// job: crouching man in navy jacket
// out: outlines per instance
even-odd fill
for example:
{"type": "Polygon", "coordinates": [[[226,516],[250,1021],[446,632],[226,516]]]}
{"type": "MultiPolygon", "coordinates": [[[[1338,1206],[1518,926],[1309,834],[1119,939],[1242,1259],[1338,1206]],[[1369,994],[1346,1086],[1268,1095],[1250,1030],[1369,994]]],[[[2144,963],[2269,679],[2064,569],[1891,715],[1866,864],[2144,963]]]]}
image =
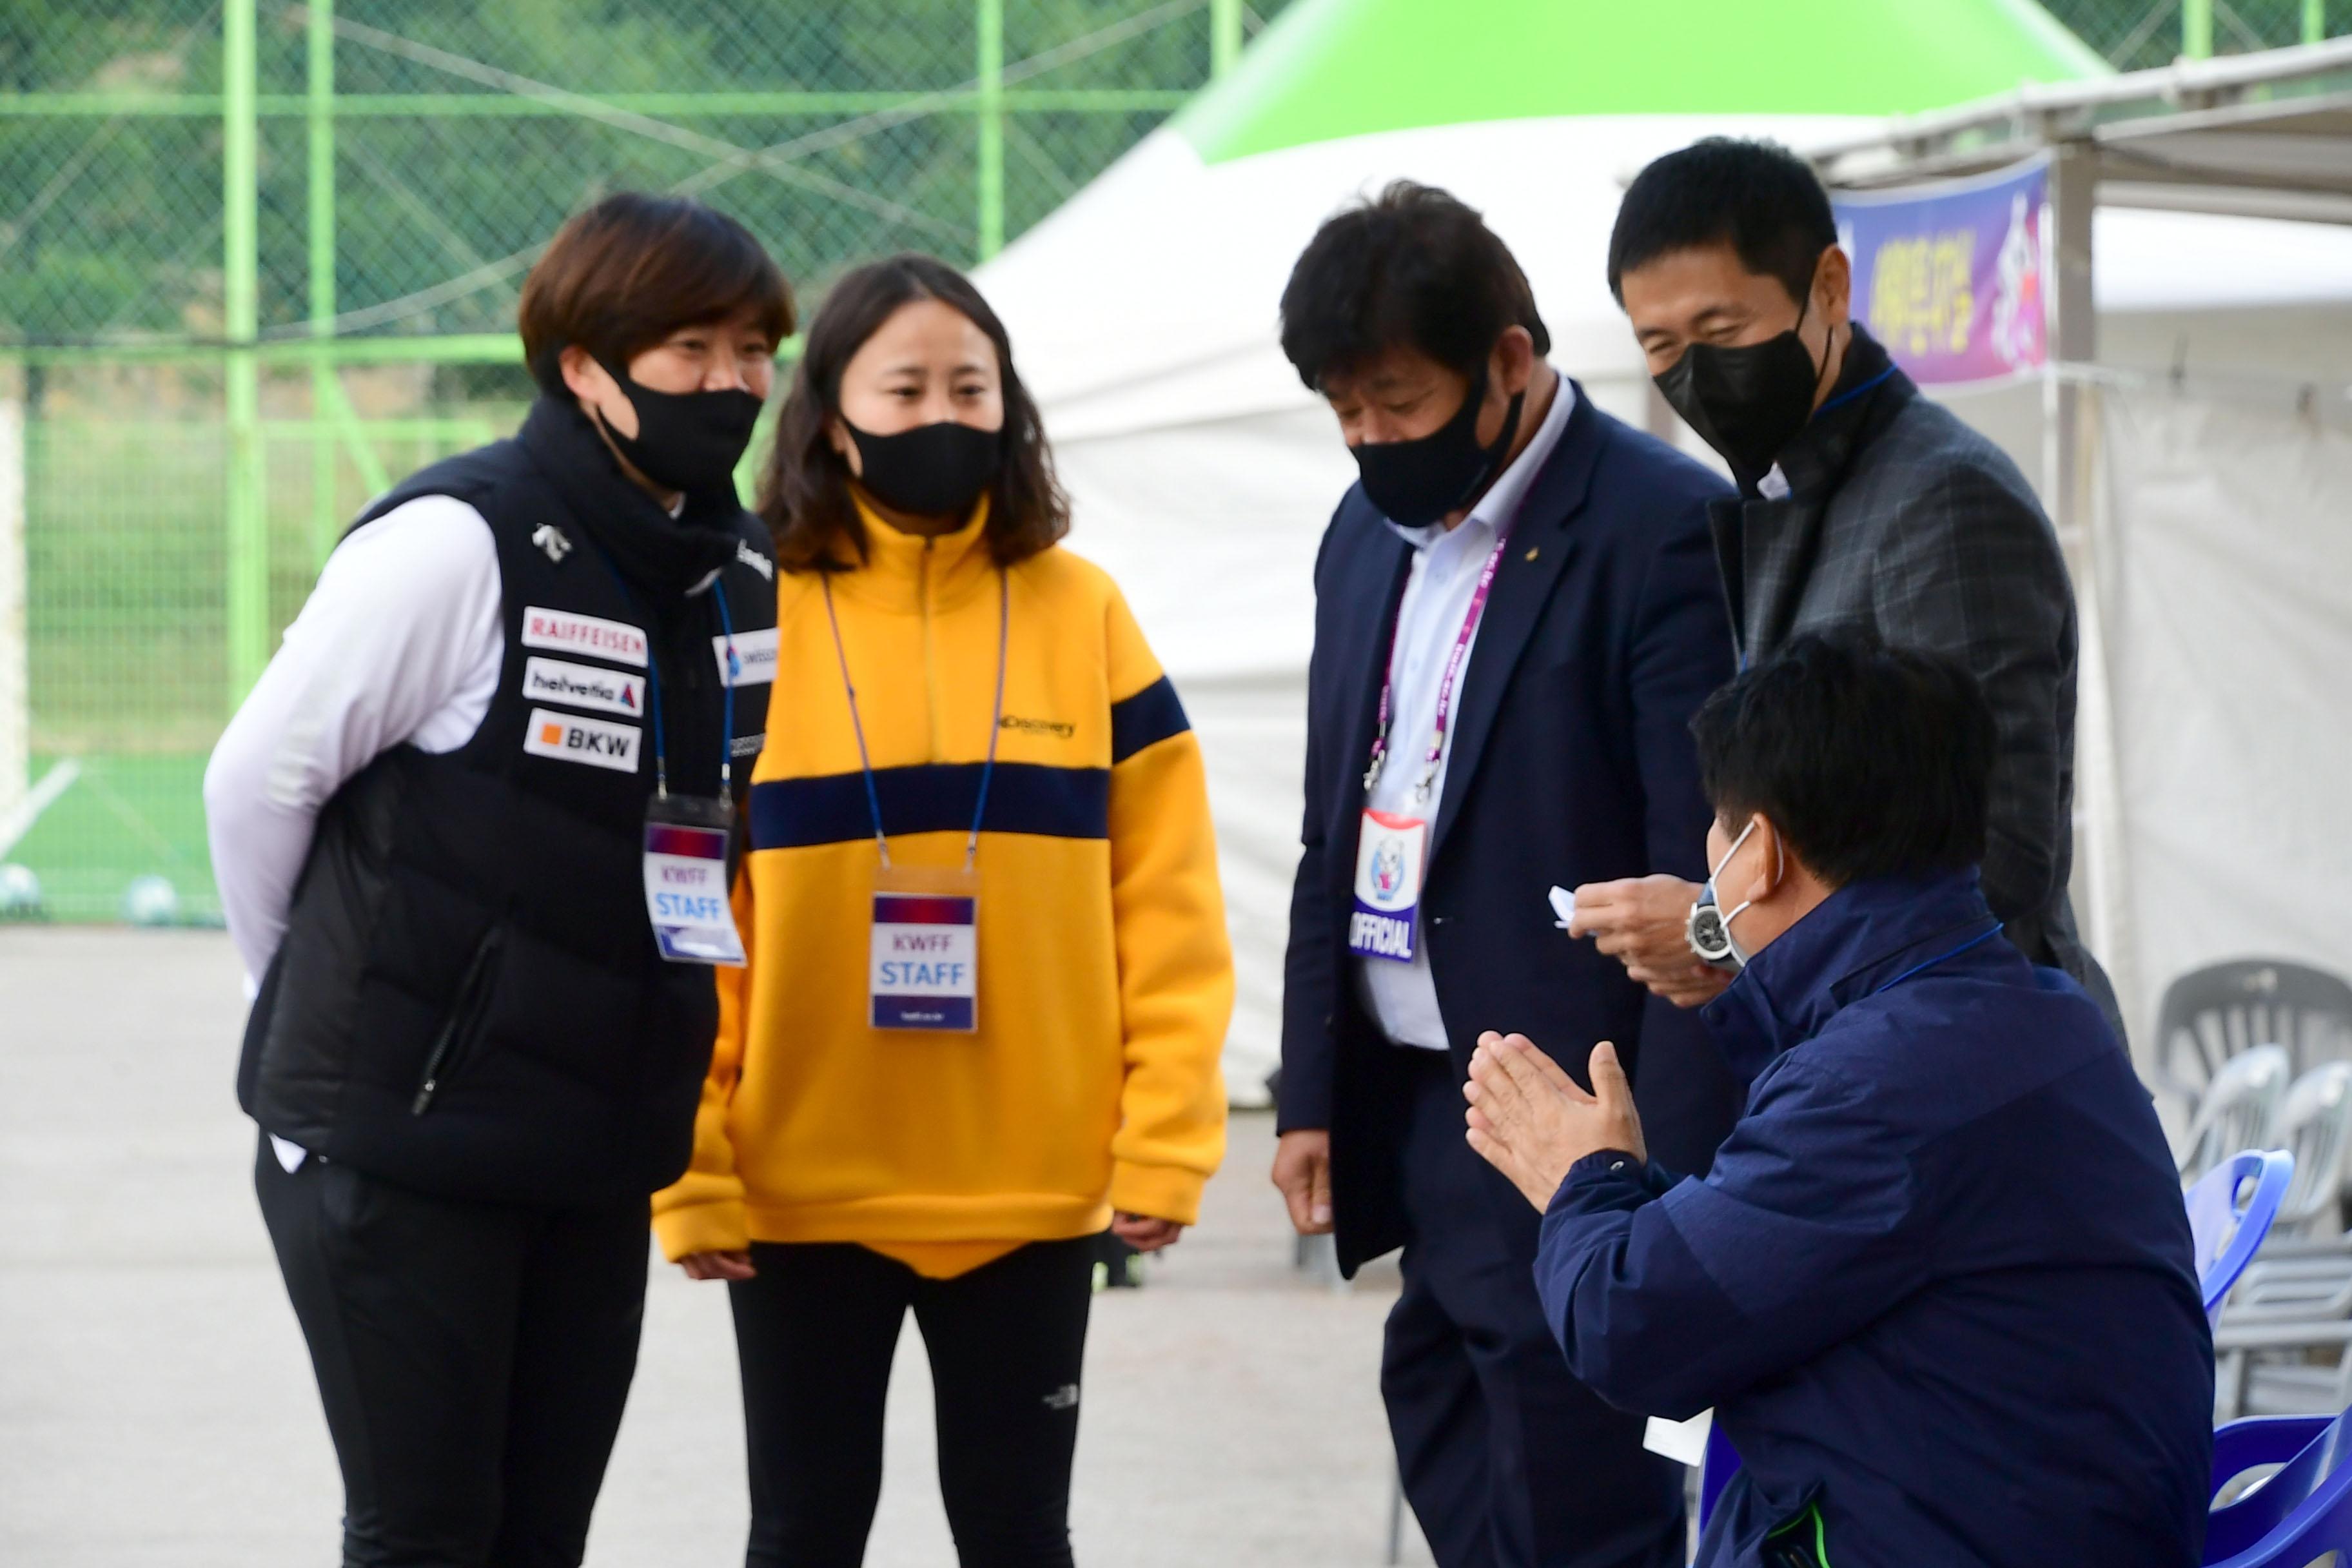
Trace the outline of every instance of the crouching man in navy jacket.
{"type": "Polygon", "coordinates": [[[1679,1420],[1708,1407],[1743,1462],[1703,1536],[1701,1568],[1909,1563],[2195,1565],[2203,1541],[2211,1447],[2212,1357],[2180,1194],[2155,1113],[2103,1015],[2074,982],[2004,944],[1978,885],[1994,730],[1982,696],[1958,666],[1856,637],[1802,637],[1713,697],[1694,721],[1705,784],[1717,818],[1708,841],[1719,907],[1745,970],[1706,1016],[1751,1093],[1705,1180],[1679,1179],[1646,1161],[1642,1130],[1611,1044],[1593,1048],[1589,1095],[1523,1037],[1484,1036],[1471,1068],[1468,1141],[1545,1212],[1536,1280],[1549,1322],[1574,1373],[1615,1405],[1679,1420]]]}

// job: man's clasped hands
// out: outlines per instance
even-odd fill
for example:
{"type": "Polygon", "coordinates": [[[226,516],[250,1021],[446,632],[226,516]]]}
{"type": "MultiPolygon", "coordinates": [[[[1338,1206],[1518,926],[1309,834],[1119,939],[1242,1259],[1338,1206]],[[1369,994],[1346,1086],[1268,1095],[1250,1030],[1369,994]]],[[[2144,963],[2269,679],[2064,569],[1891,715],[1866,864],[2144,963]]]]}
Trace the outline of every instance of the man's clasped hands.
{"type": "Polygon", "coordinates": [[[1591,1088],[1589,1092],[1525,1036],[1484,1033],[1472,1058],[1466,1085],[1468,1141],[1475,1151],[1507,1176],[1538,1209],[1547,1209],[1570,1168],[1583,1158],[1603,1152],[1621,1152],[1637,1161],[1646,1161],[1646,1150],[1629,1081],[1612,1042],[1596,1045],[1588,1064],[1591,1088]]]}

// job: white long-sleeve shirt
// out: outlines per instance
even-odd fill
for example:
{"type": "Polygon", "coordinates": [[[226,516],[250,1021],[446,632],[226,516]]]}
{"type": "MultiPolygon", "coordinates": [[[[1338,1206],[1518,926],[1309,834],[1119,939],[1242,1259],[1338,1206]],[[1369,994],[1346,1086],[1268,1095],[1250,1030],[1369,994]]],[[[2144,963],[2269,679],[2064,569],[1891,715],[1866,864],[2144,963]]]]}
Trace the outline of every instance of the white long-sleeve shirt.
{"type": "MultiPolygon", "coordinates": [[[[1392,528],[1416,550],[1398,613],[1389,674],[1392,698],[1387,761],[1365,805],[1370,809],[1435,820],[1475,647],[1475,630],[1458,675],[1441,758],[1426,801],[1414,802],[1413,790],[1423,773],[1441,684],[1481,574],[1501,531],[1509,528],[1528,489],[1557,446],[1574,403],[1574,389],[1564,376],[1557,379],[1552,404],[1529,442],[1456,527],[1392,528]]],[[[1444,1051],[1449,1046],[1435,989],[1424,923],[1415,939],[1415,957],[1409,963],[1369,956],[1357,960],[1361,996],[1387,1038],[1398,1044],[1444,1051]]]]}
{"type": "Polygon", "coordinates": [[[405,742],[435,754],[455,751],[471,740],[489,708],[504,663],[501,579],[490,527],[476,509],[451,497],[429,496],[411,500],[353,531],[334,551],[280,647],[222,735],[205,770],[205,796],[213,868],[227,925],[252,988],[258,984],[284,935],[292,889],[310,849],[317,815],[342,784],[384,752],[405,742]]]}

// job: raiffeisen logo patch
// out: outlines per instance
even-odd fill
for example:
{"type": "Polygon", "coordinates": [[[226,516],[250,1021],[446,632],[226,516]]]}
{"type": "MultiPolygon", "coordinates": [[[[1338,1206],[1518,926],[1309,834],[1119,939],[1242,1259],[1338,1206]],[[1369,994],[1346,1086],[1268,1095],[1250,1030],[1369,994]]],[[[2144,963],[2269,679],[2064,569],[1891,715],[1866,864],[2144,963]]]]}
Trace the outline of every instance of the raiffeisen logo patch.
{"type": "Polygon", "coordinates": [[[530,712],[524,738],[524,751],[535,755],[632,773],[638,772],[641,731],[635,726],[534,708],[530,712]]]}
{"type": "Polygon", "coordinates": [[[523,696],[533,700],[635,716],[644,713],[645,679],[608,668],[535,657],[527,661],[521,688],[523,696]]]}
{"type": "Polygon", "coordinates": [[[522,625],[521,640],[525,647],[590,655],[643,668],[648,664],[648,640],[642,627],[569,612],[527,605],[522,625]]]}

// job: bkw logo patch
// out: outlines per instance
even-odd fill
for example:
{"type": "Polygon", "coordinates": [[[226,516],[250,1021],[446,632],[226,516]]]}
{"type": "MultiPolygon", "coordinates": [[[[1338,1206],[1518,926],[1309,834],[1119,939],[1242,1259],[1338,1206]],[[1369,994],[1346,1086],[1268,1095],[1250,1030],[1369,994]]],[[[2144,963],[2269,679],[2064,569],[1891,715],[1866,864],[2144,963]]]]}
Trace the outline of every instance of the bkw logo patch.
{"type": "Polygon", "coordinates": [[[641,730],[634,726],[534,708],[530,713],[524,737],[524,751],[535,755],[632,773],[638,772],[641,730]]]}

